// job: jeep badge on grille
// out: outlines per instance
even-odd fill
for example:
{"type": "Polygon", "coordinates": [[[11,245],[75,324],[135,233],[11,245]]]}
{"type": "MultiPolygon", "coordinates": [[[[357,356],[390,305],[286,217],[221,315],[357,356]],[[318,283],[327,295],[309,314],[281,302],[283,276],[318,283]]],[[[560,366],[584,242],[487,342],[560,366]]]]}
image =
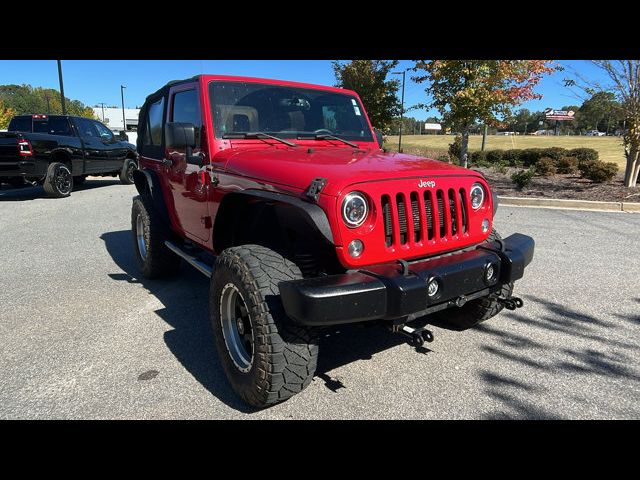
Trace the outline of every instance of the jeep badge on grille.
{"type": "Polygon", "coordinates": [[[424,187],[434,188],[436,184],[435,181],[428,181],[420,180],[420,181],[418,184],[418,188],[426,188],[424,187]]]}

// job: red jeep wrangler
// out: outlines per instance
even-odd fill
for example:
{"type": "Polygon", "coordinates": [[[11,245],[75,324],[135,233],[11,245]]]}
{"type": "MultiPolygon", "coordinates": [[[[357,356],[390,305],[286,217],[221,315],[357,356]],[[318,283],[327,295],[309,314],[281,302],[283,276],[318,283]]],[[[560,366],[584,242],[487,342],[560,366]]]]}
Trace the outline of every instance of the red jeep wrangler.
{"type": "Polygon", "coordinates": [[[262,407],[282,401],[303,390],[313,378],[317,362],[319,326],[376,321],[408,335],[416,346],[433,339],[431,332],[410,322],[430,314],[458,329],[468,328],[497,314],[504,307],[511,309],[522,306],[522,300],[512,296],[513,282],[521,278],[533,255],[534,239],[518,233],[503,240],[492,228],[497,202],[482,174],[435,160],[383,151],[381,135],[373,129],[357,93],[343,89],[282,81],[211,75],[202,75],[186,80],[172,82],[148,97],[140,113],[138,133],[139,169],[133,173],[139,195],[132,202],[132,229],[136,256],[143,275],[149,278],[176,274],[183,259],[210,278],[210,318],[221,363],[234,390],[250,405],[262,407]]]}

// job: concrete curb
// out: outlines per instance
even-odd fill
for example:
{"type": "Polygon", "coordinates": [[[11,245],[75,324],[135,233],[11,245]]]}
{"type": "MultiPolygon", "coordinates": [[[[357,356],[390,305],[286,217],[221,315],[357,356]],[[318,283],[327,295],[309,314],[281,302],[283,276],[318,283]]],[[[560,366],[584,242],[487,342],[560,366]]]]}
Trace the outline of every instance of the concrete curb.
{"type": "Polygon", "coordinates": [[[610,202],[562,199],[533,198],[498,196],[499,201],[499,205],[528,207],[549,208],[579,210],[607,211],[614,212],[633,212],[640,213],[640,203],[632,202],[610,202]]]}

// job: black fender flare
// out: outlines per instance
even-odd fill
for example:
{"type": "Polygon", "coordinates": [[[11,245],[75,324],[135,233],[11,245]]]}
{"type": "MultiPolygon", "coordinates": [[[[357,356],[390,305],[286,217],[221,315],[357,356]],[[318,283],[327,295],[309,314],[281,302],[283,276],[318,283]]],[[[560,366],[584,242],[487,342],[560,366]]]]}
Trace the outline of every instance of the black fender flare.
{"type": "Polygon", "coordinates": [[[146,169],[138,170],[133,171],[134,183],[139,195],[147,195],[151,197],[154,208],[168,227],[171,228],[171,224],[167,207],[165,203],[160,183],[160,181],[156,172],[146,169]]]}
{"type": "MultiPolygon", "coordinates": [[[[308,202],[294,196],[275,192],[249,189],[247,190],[230,193],[225,196],[225,199],[242,199],[243,201],[256,200],[272,202],[289,206],[294,208],[300,215],[307,225],[316,230],[322,238],[331,245],[335,245],[332,231],[327,217],[323,209],[316,204],[308,202]]],[[[225,214],[228,215],[222,208],[216,216],[214,227],[214,239],[220,236],[215,234],[216,230],[221,229],[221,223],[225,222],[225,214]]],[[[224,199],[220,207],[224,205],[225,201],[224,199]]]]}

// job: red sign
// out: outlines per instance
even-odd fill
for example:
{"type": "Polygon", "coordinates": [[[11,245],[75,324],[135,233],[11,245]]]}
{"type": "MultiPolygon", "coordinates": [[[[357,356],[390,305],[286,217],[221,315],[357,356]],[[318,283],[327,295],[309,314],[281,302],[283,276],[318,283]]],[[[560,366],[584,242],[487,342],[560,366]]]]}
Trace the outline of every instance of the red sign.
{"type": "Polygon", "coordinates": [[[575,112],[570,110],[569,111],[559,110],[555,110],[548,107],[545,111],[545,119],[549,120],[570,121],[574,119],[575,112]]]}

